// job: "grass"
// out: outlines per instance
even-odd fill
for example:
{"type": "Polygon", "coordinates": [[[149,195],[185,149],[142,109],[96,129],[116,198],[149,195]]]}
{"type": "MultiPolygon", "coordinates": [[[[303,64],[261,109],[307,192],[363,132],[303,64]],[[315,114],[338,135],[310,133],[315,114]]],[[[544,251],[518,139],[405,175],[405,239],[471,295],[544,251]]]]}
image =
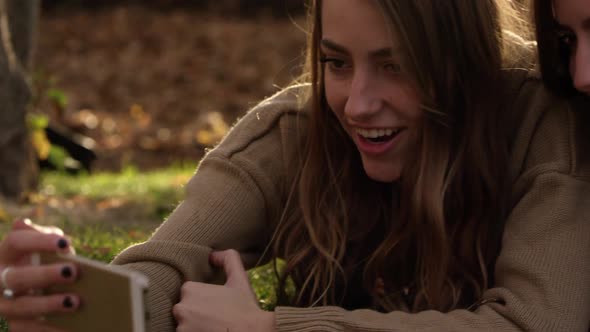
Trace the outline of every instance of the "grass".
{"type": "MultiPolygon", "coordinates": [[[[118,198],[124,199],[131,206],[150,206],[146,215],[155,222],[143,224],[125,223],[118,224],[110,220],[100,220],[100,216],[91,224],[82,224],[66,213],[52,220],[51,224],[62,228],[72,239],[72,243],[78,255],[109,263],[116,254],[128,246],[148,239],[155,225],[171,212],[176,204],[183,199],[183,187],[195,170],[195,165],[190,166],[175,166],[167,169],[142,173],[133,168],[128,168],[120,173],[105,173],[75,176],[59,173],[46,173],[42,175],[39,192],[33,195],[34,204],[43,205],[56,200],[66,200],[74,198],[82,198],[86,201],[98,203],[118,198]]],[[[276,304],[275,289],[276,280],[270,264],[248,271],[251,283],[259,299],[260,306],[267,310],[272,310],[276,304]]],[[[4,212],[5,223],[0,221],[0,239],[8,230],[11,224],[5,221],[17,217],[4,212]]],[[[7,332],[6,322],[0,318],[0,332],[7,332]]],[[[44,224],[40,219],[34,221],[44,224]]],[[[110,218],[107,213],[104,218],[110,218]]]]}
{"type": "Polygon", "coordinates": [[[141,172],[133,167],[127,167],[120,173],[108,173],[86,174],[74,176],[58,172],[49,172],[41,175],[41,192],[52,195],[67,196],[81,195],[95,199],[126,196],[137,199],[157,202],[171,194],[178,197],[182,195],[178,189],[186,183],[195,170],[195,165],[182,165],[148,172],[141,172]]]}
{"type": "Polygon", "coordinates": [[[50,196],[67,198],[80,197],[90,200],[97,201],[119,199],[124,199],[125,201],[138,203],[150,207],[152,217],[161,220],[170,213],[173,208],[183,199],[183,188],[196,169],[196,165],[179,165],[165,169],[146,172],[141,172],[132,167],[127,167],[120,173],[109,173],[85,174],[74,177],[60,172],[50,172],[42,175],[39,193],[42,197],[50,196]]]}

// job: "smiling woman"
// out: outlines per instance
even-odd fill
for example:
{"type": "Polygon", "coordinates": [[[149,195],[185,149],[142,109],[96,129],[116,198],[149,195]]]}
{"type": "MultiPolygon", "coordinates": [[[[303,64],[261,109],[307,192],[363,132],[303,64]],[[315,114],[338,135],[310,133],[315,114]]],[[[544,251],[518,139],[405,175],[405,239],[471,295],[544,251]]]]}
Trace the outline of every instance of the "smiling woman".
{"type": "MultiPolygon", "coordinates": [[[[547,93],[530,68],[533,64],[526,30],[510,23],[520,21],[514,4],[508,0],[346,0],[316,0],[310,2],[310,33],[304,82],[285,89],[254,107],[204,159],[187,186],[187,197],[147,242],[126,249],[112,262],[149,275],[152,331],[349,331],[587,331],[590,318],[590,250],[590,160],[581,156],[590,149],[588,139],[579,139],[590,130],[590,121],[547,93]],[[259,309],[243,269],[278,257],[284,261],[284,268],[277,271],[279,302],[273,313],[259,309]],[[224,285],[212,285],[218,268],[227,276],[224,285]],[[297,289],[294,298],[285,292],[290,279],[297,289]]],[[[0,246],[0,269],[10,265],[4,288],[21,281],[13,299],[0,300],[0,313],[20,327],[37,326],[36,315],[77,309],[60,306],[62,298],[30,298],[22,290],[64,281],[49,267],[19,267],[17,258],[35,250],[55,250],[61,236],[38,234],[33,225],[17,222],[12,233],[0,246]],[[26,280],[32,269],[44,269],[48,277],[26,280]],[[17,239],[27,240],[28,246],[18,245],[17,239]]],[[[74,294],[64,294],[75,304],[80,303],[74,294]]]]}
{"type": "Polygon", "coordinates": [[[301,305],[337,303],[348,308],[358,308],[359,304],[387,311],[404,307],[411,312],[435,308],[443,310],[474,303],[490,282],[500,236],[504,194],[508,163],[508,134],[504,131],[515,125],[502,110],[508,95],[520,93],[501,86],[517,84],[517,77],[527,73],[516,71],[502,78],[501,72],[529,52],[520,40],[497,33],[501,27],[508,31],[515,16],[511,3],[486,1],[460,6],[453,2],[353,1],[344,6],[337,0],[315,1],[314,22],[309,51],[312,91],[306,151],[298,180],[299,191],[297,200],[301,214],[294,214],[279,223],[274,248],[278,256],[286,257],[288,274],[300,285],[305,285],[296,301],[301,305]],[[376,280],[385,280],[386,297],[372,293],[376,280]],[[293,241],[294,235],[307,241],[293,241]],[[424,17],[417,25],[415,17],[424,17]]]}
{"type": "Polygon", "coordinates": [[[339,1],[325,1],[322,19],[322,39],[320,43],[321,56],[320,62],[324,64],[324,84],[327,104],[339,120],[340,124],[350,137],[360,153],[364,169],[368,176],[376,181],[391,182],[399,179],[405,161],[409,152],[415,150],[419,122],[422,116],[419,99],[408,72],[404,73],[401,64],[403,60],[401,52],[394,53],[393,47],[401,43],[393,41],[391,35],[387,29],[386,17],[376,8],[377,4],[369,2],[365,5],[351,4],[343,7],[339,1]]]}

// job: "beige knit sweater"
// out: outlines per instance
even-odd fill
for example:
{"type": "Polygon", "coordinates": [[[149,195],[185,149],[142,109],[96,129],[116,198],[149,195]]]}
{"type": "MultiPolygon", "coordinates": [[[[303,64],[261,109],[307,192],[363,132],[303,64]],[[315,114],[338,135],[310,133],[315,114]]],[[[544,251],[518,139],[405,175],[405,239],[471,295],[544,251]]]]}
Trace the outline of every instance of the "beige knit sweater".
{"type": "MultiPolygon", "coordinates": [[[[276,331],[588,331],[590,319],[590,109],[575,110],[549,96],[536,78],[529,77],[516,85],[512,112],[523,115],[517,126],[510,167],[511,186],[511,212],[506,223],[503,239],[503,248],[497,261],[495,272],[495,286],[484,294],[481,305],[476,311],[456,310],[447,313],[428,311],[412,314],[401,312],[382,313],[365,309],[347,311],[337,307],[315,307],[309,308],[277,307],[276,311],[276,331]],[[484,300],[501,299],[501,303],[484,300]]],[[[184,281],[212,281],[215,275],[207,261],[211,250],[233,248],[241,252],[247,269],[259,259],[281,210],[287,190],[287,157],[300,142],[296,139],[296,124],[302,116],[294,95],[297,89],[289,89],[262,103],[251,111],[234,127],[221,144],[206,155],[195,174],[186,187],[186,198],[147,242],[127,249],[113,262],[144,272],[150,279],[151,331],[156,332],[173,331],[176,326],[170,308],[179,301],[179,289],[184,281]]]]}

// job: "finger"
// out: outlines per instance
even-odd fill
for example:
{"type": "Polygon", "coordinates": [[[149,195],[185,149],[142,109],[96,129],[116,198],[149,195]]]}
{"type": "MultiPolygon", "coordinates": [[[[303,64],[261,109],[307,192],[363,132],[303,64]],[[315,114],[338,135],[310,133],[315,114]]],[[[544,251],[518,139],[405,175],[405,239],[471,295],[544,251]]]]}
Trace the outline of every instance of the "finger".
{"type": "Polygon", "coordinates": [[[0,299],[0,316],[4,317],[9,320],[14,319],[18,320],[23,319],[30,319],[49,314],[74,312],[79,307],[80,303],[79,297],[73,294],[55,294],[57,295],[39,296],[23,296],[10,300],[0,299]]]}
{"type": "Polygon", "coordinates": [[[224,269],[226,276],[226,286],[245,290],[252,291],[248,276],[243,265],[239,254],[236,250],[230,249],[231,250],[220,251],[211,253],[210,258],[211,263],[215,266],[224,269]]]}
{"type": "Polygon", "coordinates": [[[13,223],[12,230],[35,230],[42,233],[49,234],[57,234],[64,237],[64,232],[60,228],[53,226],[46,226],[38,225],[34,223],[28,218],[18,219],[13,223]]]}
{"type": "MultiPolygon", "coordinates": [[[[41,233],[48,234],[56,234],[64,238],[68,243],[72,243],[70,236],[66,236],[63,230],[55,226],[50,225],[46,226],[40,225],[33,223],[30,219],[26,218],[24,219],[18,220],[13,224],[13,229],[22,230],[35,230],[41,233]]],[[[74,255],[76,254],[74,246],[67,246],[67,252],[74,255]]]]}
{"type": "Polygon", "coordinates": [[[50,251],[54,252],[58,251],[63,252],[69,252],[70,242],[62,236],[55,234],[47,234],[41,233],[35,230],[19,230],[9,232],[1,243],[0,246],[0,262],[6,265],[10,265],[17,261],[23,256],[39,251],[50,251]]]}
{"type": "Polygon", "coordinates": [[[31,220],[27,218],[22,218],[14,221],[12,225],[12,230],[32,230],[34,229],[33,224],[31,220]]]}
{"type": "Polygon", "coordinates": [[[11,332],[64,332],[66,331],[49,325],[41,321],[35,320],[9,320],[8,323],[8,330],[11,332]]]}
{"type": "Polygon", "coordinates": [[[43,289],[55,284],[63,284],[70,283],[76,280],[77,274],[77,267],[73,264],[69,264],[59,263],[57,264],[39,266],[31,266],[15,267],[6,273],[5,279],[7,287],[11,289],[17,294],[22,294],[34,289],[43,289]]]}

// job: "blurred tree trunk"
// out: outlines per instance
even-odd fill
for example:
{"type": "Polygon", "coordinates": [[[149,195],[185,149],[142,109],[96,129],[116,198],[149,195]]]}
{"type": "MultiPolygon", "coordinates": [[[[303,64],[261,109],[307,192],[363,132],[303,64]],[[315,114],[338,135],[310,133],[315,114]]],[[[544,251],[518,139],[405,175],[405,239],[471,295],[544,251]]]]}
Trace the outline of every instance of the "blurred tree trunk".
{"type": "Polygon", "coordinates": [[[28,72],[31,68],[34,49],[36,42],[36,35],[40,6],[40,0],[0,0],[0,145],[0,195],[10,199],[18,199],[24,193],[34,188],[37,183],[38,168],[26,125],[26,110],[31,97],[31,85],[28,72]]]}

